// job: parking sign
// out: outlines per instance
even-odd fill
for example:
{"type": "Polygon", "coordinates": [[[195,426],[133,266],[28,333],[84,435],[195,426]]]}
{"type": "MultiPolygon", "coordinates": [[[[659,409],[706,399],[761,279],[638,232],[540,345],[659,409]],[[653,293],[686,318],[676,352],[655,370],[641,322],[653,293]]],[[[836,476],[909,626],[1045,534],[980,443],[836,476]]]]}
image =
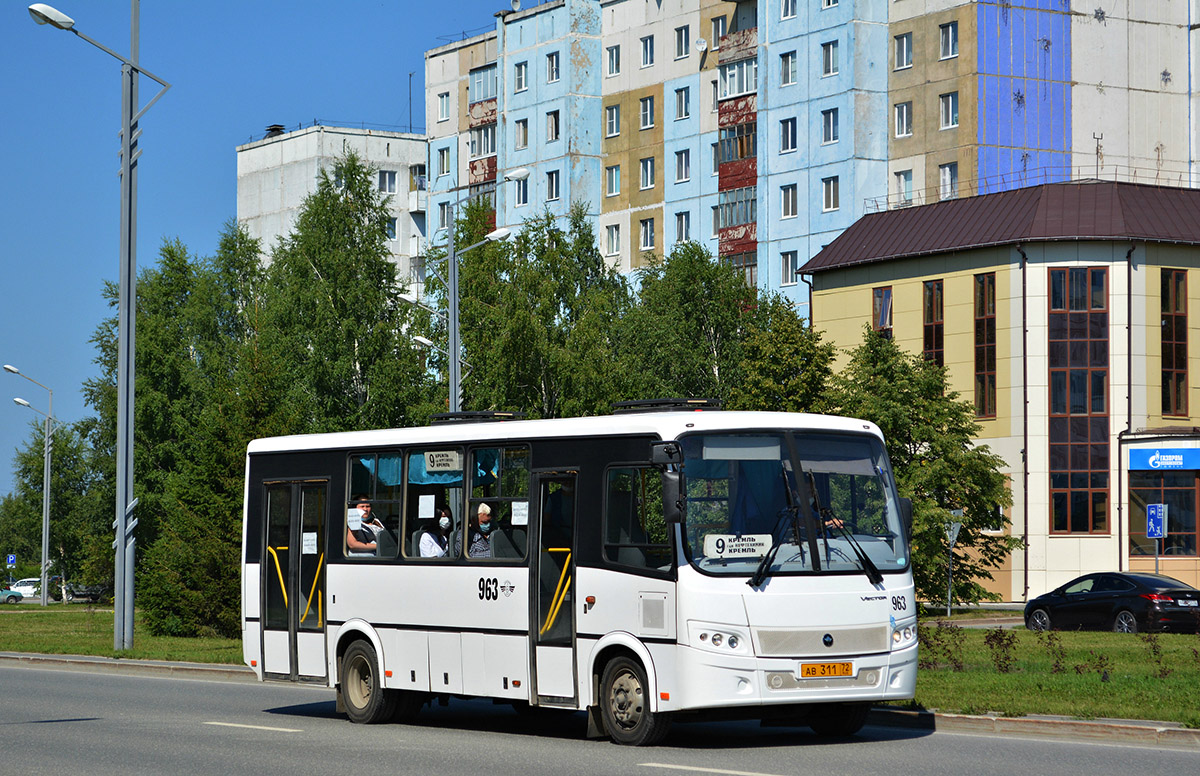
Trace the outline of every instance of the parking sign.
{"type": "Polygon", "coordinates": [[[11,567],[15,567],[16,563],[16,558],[15,554],[9,553],[6,558],[6,565],[11,568],[11,567]]]}
{"type": "Polygon", "coordinates": [[[1147,530],[1146,534],[1147,538],[1153,538],[1158,539],[1165,538],[1166,532],[1167,504],[1147,504],[1147,530]]]}

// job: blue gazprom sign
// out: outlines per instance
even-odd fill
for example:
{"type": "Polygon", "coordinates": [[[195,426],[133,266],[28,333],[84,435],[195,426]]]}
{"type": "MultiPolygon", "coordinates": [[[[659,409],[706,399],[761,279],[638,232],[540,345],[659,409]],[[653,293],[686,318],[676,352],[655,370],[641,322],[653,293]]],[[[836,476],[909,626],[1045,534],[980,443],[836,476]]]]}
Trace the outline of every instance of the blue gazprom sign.
{"type": "Polygon", "coordinates": [[[1130,448],[1129,453],[1129,469],[1134,470],[1193,470],[1200,469],[1200,448],[1130,448]]]}

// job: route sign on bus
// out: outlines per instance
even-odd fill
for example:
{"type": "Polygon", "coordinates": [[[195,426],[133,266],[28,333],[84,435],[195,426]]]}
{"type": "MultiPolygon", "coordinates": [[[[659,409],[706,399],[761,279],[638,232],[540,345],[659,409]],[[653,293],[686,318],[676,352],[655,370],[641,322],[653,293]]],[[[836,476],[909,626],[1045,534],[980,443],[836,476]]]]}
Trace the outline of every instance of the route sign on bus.
{"type": "Polygon", "coordinates": [[[1146,534],[1147,538],[1161,539],[1166,537],[1166,522],[1168,509],[1166,504],[1147,504],[1147,530],[1146,534]]]}
{"type": "Polygon", "coordinates": [[[722,558],[741,557],[760,557],[765,555],[771,546],[771,534],[709,534],[704,537],[704,557],[718,557],[722,558]]]}

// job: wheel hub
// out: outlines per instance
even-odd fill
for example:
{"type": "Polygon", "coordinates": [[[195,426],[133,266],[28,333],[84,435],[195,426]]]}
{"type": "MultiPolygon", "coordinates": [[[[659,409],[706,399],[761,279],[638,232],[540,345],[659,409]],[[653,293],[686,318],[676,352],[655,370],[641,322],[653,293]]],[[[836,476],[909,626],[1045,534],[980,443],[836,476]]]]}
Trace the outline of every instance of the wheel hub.
{"type": "Polygon", "coordinates": [[[613,682],[610,704],[614,718],[625,727],[635,727],[641,719],[643,707],[642,702],[643,691],[637,679],[630,674],[622,674],[613,682]]]}

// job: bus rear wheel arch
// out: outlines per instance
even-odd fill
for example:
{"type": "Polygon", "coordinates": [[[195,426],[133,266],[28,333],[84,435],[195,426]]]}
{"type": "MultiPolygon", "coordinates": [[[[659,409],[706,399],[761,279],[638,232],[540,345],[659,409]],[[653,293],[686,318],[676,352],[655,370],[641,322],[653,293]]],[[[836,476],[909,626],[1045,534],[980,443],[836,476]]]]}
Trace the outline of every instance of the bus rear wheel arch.
{"type": "Polygon", "coordinates": [[[351,722],[362,724],[374,724],[391,719],[396,709],[397,698],[395,693],[383,689],[376,651],[368,641],[360,639],[349,644],[340,660],[338,692],[347,715],[351,722]]]}
{"type": "Polygon", "coordinates": [[[639,661],[620,653],[606,663],[600,679],[598,698],[601,716],[607,733],[615,743],[635,746],[652,745],[660,741],[669,730],[671,721],[668,714],[651,711],[651,700],[648,696],[649,686],[645,670],[639,661]]]}

